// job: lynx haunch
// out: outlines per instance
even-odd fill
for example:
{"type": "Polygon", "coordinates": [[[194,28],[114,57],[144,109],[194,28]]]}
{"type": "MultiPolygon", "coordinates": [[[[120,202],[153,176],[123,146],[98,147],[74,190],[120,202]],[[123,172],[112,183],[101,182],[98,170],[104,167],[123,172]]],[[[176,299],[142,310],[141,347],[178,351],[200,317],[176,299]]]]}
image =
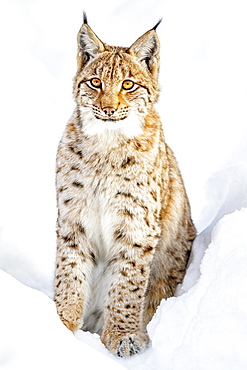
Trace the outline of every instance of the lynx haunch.
{"type": "Polygon", "coordinates": [[[72,331],[79,329],[100,333],[102,341],[109,350],[120,357],[126,357],[142,351],[148,346],[149,340],[146,328],[162,298],[167,298],[173,295],[177,286],[183,279],[195,232],[190,213],[190,207],[178,167],[172,152],[165,142],[160,118],[153,107],[159,96],[158,76],[159,66],[159,42],[156,31],[157,25],[134,42],[131,47],[114,47],[102,42],[90,28],[84,14],[84,22],[78,34],[77,72],[74,81],[74,93],[76,107],[59,144],[57,156],[57,175],[56,179],[58,216],[57,223],[57,252],[55,286],[55,300],[58,313],[63,323],[72,331]]]}

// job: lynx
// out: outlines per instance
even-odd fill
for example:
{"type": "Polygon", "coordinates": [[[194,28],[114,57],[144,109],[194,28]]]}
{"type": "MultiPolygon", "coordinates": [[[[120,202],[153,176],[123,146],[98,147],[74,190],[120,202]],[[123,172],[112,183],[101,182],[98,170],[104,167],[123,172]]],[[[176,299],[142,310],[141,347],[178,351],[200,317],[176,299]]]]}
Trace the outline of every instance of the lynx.
{"type": "Polygon", "coordinates": [[[149,343],[149,339],[146,328],[162,299],[173,296],[177,286],[183,279],[195,234],[195,230],[190,215],[190,207],[178,166],[171,150],[165,142],[160,119],[154,107],[159,95],[158,77],[159,67],[159,42],[156,30],[158,24],[134,42],[131,47],[114,47],[102,42],[90,28],[84,14],[84,22],[78,34],[77,70],[73,88],[76,105],[74,112],[66,127],[58,147],[56,176],[58,216],[57,223],[57,251],[55,285],[55,301],[58,314],[67,328],[74,332],[79,329],[98,333],[104,345],[113,353],[121,357],[127,357],[145,350],[149,343]]]}

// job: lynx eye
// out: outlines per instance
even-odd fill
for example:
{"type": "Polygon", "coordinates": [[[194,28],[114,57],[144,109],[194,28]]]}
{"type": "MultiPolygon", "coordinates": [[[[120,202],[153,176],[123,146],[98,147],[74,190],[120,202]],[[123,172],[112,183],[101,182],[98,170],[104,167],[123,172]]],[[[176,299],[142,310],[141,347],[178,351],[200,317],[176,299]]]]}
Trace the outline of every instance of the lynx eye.
{"type": "Polygon", "coordinates": [[[92,78],[90,81],[91,86],[96,88],[100,88],[101,86],[101,80],[97,78],[92,78]]]}
{"type": "Polygon", "coordinates": [[[135,85],[133,81],[129,80],[125,80],[124,82],[123,80],[122,87],[124,90],[128,90],[132,89],[134,85],[135,85]]]}

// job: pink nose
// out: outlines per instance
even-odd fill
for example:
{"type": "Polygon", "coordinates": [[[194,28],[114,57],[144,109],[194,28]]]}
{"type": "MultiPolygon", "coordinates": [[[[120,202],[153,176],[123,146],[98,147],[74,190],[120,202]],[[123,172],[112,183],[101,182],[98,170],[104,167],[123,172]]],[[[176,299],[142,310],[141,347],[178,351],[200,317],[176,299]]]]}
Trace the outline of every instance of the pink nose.
{"type": "Polygon", "coordinates": [[[110,117],[111,116],[115,113],[116,109],[112,107],[106,107],[102,108],[102,109],[105,114],[106,115],[110,117]]]}

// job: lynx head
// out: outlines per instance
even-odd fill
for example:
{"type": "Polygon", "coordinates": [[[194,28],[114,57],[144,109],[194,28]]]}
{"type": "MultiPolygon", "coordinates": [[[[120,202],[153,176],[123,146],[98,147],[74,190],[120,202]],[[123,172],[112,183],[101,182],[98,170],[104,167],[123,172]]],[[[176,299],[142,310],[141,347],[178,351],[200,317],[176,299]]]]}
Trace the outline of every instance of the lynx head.
{"type": "Polygon", "coordinates": [[[78,69],[74,81],[74,92],[77,104],[81,113],[81,120],[84,131],[87,135],[92,135],[102,133],[106,130],[113,130],[131,137],[138,135],[142,132],[144,119],[151,105],[157,101],[159,92],[158,80],[159,62],[159,41],[157,36],[156,29],[161,20],[157,24],[157,25],[135,41],[130,47],[120,47],[110,46],[100,40],[88,25],[85,13],[84,16],[84,22],[78,34],[78,50],[77,59],[78,69]]]}

